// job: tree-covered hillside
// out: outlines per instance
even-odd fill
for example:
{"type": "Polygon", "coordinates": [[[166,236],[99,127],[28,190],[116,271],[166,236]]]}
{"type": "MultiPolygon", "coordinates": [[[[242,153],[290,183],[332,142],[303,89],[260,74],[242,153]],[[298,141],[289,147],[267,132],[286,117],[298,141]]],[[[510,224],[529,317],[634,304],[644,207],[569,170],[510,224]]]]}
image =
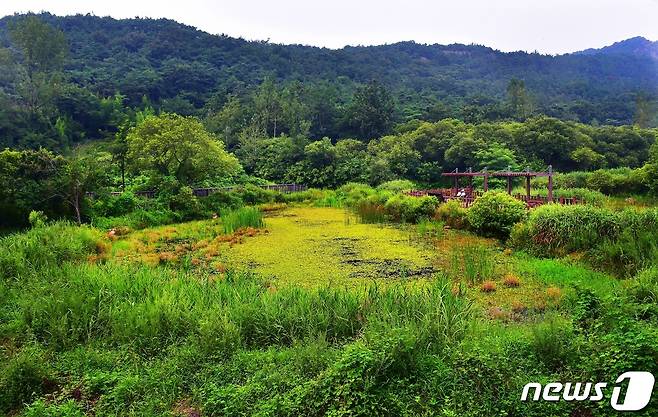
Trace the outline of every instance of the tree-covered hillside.
{"type": "MultiPolygon", "coordinates": [[[[279,45],[208,34],[170,20],[133,19],[119,20],[86,15],[60,17],[44,14],[43,19],[64,32],[70,51],[65,73],[69,80],[101,96],[111,96],[118,92],[126,96],[128,105],[138,105],[144,97],[170,111],[193,113],[228,93],[242,94],[270,77],[280,82],[302,81],[305,85],[328,84],[339,102],[349,102],[357,85],[376,80],[388,87],[396,100],[398,121],[418,117],[428,120],[455,117],[471,122],[499,120],[510,116],[504,105],[510,79],[524,80],[533,111],[568,120],[615,125],[633,123],[638,93],[655,100],[658,83],[658,62],[649,55],[617,53],[593,53],[550,56],[522,52],[503,53],[484,46],[470,45],[425,45],[409,42],[367,47],[348,47],[338,50],[296,45],[279,45]]],[[[7,28],[19,15],[0,19],[0,46],[12,47],[7,28]]]]}

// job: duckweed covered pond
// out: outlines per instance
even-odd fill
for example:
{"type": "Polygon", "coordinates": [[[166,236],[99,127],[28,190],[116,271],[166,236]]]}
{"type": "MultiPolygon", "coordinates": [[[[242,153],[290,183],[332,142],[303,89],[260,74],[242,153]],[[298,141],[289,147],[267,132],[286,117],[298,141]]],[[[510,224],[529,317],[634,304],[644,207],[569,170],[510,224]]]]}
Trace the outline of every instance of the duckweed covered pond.
{"type": "Polygon", "coordinates": [[[435,271],[434,261],[436,253],[428,247],[418,244],[411,244],[409,232],[394,227],[358,223],[346,210],[331,208],[297,207],[269,214],[265,222],[269,232],[247,239],[241,244],[232,246],[221,254],[224,264],[241,269],[248,269],[278,282],[306,285],[355,283],[377,279],[393,280],[430,277],[435,271]]]}

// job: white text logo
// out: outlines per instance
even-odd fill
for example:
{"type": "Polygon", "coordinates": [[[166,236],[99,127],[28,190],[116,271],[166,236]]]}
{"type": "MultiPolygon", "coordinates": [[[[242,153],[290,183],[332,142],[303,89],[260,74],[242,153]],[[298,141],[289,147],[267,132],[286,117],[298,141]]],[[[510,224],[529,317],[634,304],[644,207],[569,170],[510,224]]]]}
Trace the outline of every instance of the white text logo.
{"type": "MultiPolygon", "coordinates": [[[[542,400],[547,401],[601,401],[604,397],[604,391],[607,386],[605,382],[593,383],[570,383],[551,382],[543,386],[539,383],[529,383],[524,386],[521,397],[521,401],[527,401],[529,397],[534,401],[542,400]]],[[[655,380],[653,375],[649,372],[637,371],[624,372],[618,377],[613,388],[610,403],[615,410],[622,411],[638,411],[643,409],[650,401],[655,380]],[[621,398],[623,385],[626,386],[625,395],[621,398]]]]}

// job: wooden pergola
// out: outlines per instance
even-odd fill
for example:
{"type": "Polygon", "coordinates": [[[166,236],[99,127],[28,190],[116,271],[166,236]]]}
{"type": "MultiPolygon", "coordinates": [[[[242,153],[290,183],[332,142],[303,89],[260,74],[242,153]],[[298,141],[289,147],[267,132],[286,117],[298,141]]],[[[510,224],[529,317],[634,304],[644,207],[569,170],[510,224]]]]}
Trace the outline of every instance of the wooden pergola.
{"type": "Polygon", "coordinates": [[[483,177],[483,188],[485,192],[488,191],[488,179],[491,177],[506,178],[507,182],[507,191],[511,196],[512,190],[512,180],[515,178],[525,178],[525,184],[526,198],[529,202],[531,198],[531,179],[535,177],[548,177],[548,187],[547,202],[553,202],[553,172],[552,167],[550,164],[547,171],[543,172],[534,172],[527,168],[526,171],[512,171],[509,167],[507,171],[499,171],[489,172],[486,167],[481,171],[474,172],[470,167],[466,172],[461,172],[457,169],[451,172],[442,174],[442,176],[454,178],[453,189],[453,196],[456,195],[460,186],[460,178],[464,177],[468,179],[468,187],[472,193],[473,177],[483,177]]]}

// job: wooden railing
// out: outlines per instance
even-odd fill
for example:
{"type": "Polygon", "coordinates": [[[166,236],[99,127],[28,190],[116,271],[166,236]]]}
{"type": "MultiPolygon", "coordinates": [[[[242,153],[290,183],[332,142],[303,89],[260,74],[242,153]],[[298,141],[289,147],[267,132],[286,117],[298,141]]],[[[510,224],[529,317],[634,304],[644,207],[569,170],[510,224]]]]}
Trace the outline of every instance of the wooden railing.
{"type": "MultiPolygon", "coordinates": [[[[459,191],[451,188],[445,189],[410,190],[404,194],[417,197],[424,196],[435,196],[444,201],[455,200],[460,200],[462,207],[469,208],[477,198],[482,196],[483,192],[476,190],[465,190],[465,195],[458,196],[459,191]]],[[[525,202],[530,209],[550,202],[547,196],[534,195],[528,196],[524,194],[513,194],[512,196],[521,201],[525,202]]],[[[567,205],[586,204],[585,200],[574,197],[558,197],[553,199],[553,203],[567,205]]]]}
{"type": "MultiPolygon", "coordinates": [[[[304,185],[296,184],[290,183],[292,184],[283,184],[263,185],[257,187],[267,190],[272,190],[287,194],[292,193],[306,191],[307,187],[304,185]]],[[[216,192],[227,192],[242,188],[242,186],[232,186],[230,187],[200,188],[194,188],[192,191],[194,196],[201,197],[206,197],[216,192]]],[[[145,191],[136,191],[134,194],[141,197],[150,198],[154,198],[158,192],[154,190],[149,190],[145,191]]],[[[122,194],[122,192],[111,192],[111,195],[117,196],[122,194]]],[[[95,193],[87,193],[88,196],[93,197],[95,193]]]]}

